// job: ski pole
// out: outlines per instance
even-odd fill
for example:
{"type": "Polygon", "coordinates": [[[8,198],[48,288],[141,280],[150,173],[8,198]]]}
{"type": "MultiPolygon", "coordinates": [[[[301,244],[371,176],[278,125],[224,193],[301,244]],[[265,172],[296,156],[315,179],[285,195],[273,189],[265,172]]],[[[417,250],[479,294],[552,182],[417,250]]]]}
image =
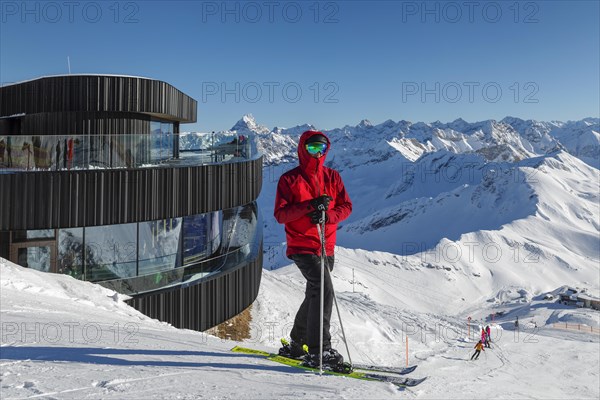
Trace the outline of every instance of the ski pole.
{"type": "MultiPolygon", "coordinates": [[[[337,299],[336,293],[333,287],[333,280],[330,272],[328,268],[323,268],[326,269],[332,285],[332,291],[337,314],[338,315],[338,319],[340,323],[340,327],[342,332],[342,336],[348,356],[348,360],[351,366],[353,364],[351,358],[348,342],[346,337],[340,312],[338,304],[337,299]]],[[[325,217],[325,213],[323,210],[322,222],[323,228],[319,225],[317,226],[320,234],[322,245],[322,260],[324,260],[325,254],[325,240],[324,233],[325,217]]]]}
{"type": "Polygon", "coordinates": [[[342,333],[343,340],[345,345],[348,356],[349,363],[352,365],[353,364],[351,358],[351,356],[349,350],[349,346],[346,337],[340,312],[337,301],[337,297],[334,289],[333,288],[333,278],[332,280],[331,275],[328,270],[330,280],[331,278],[332,284],[332,289],[334,301],[334,305],[335,304],[339,322],[340,322],[340,326],[342,333]]]}
{"type": "Polygon", "coordinates": [[[317,225],[318,232],[320,237],[321,245],[321,269],[320,282],[321,280],[320,289],[320,329],[319,352],[319,371],[321,376],[323,372],[323,336],[324,314],[324,282],[325,260],[325,239],[324,235],[325,215],[325,210],[322,204],[318,207],[322,212],[321,221],[318,221],[323,224],[323,228],[321,228],[321,225],[317,225]]]}

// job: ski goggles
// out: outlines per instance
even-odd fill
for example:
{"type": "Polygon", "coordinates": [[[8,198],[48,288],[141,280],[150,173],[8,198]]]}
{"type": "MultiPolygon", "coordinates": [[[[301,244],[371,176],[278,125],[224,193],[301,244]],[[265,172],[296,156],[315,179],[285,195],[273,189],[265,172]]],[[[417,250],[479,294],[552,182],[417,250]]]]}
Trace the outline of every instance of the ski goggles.
{"type": "Polygon", "coordinates": [[[305,147],[307,151],[310,155],[315,155],[319,154],[323,155],[326,151],[328,146],[327,143],[318,142],[315,142],[307,144],[306,143],[305,147]]]}

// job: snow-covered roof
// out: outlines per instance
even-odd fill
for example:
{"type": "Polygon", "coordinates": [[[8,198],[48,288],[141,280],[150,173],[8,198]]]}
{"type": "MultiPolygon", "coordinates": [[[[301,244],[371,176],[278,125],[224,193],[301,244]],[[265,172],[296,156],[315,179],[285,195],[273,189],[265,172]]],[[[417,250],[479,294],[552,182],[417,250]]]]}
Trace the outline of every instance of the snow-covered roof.
{"type": "Polygon", "coordinates": [[[569,295],[573,294],[578,293],[578,290],[568,286],[563,286],[560,290],[559,294],[562,295],[569,295]]]}
{"type": "Polygon", "coordinates": [[[577,298],[581,300],[598,301],[600,301],[600,298],[599,298],[585,294],[580,294],[576,296],[578,297],[577,298]]]}

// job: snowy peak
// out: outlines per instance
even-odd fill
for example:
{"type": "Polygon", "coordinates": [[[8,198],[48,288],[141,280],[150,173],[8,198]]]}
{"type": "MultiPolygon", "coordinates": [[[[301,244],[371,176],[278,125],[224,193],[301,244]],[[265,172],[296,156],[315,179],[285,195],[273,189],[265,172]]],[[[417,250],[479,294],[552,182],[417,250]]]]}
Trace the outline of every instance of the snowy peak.
{"type": "Polygon", "coordinates": [[[304,132],[310,130],[318,130],[314,125],[310,124],[302,124],[304,125],[299,125],[289,128],[276,127],[271,131],[274,133],[291,136],[299,139],[300,135],[304,132]]]}
{"type": "Polygon", "coordinates": [[[271,131],[266,127],[258,124],[252,114],[245,114],[229,131],[244,132],[248,132],[260,134],[267,133],[271,131]]]}
{"type": "Polygon", "coordinates": [[[373,126],[373,125],[369,120],[365,119],[362,119],[356,127],[360,129],[365,129],[372,128],[373,126]]]}
{"type": "Polygon", "coordinates": [[[461,132],[467,129],[469,124],[464,119],[460,118],[459,118],[448,124],[449,128],[453,130],[461,132]]]}

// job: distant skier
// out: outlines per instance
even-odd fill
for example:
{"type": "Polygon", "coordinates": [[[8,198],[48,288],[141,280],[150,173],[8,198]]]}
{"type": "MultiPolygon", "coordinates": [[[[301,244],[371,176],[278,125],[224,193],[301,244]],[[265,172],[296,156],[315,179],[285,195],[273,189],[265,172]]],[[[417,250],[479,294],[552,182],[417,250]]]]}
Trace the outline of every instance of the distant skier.
{"type": "Polygon", "coordinates": [[[517,315],[514,325],[515,325],[515,330],[518,330],[519,326],[519,322],[518,317],[517,315]]]}
{"type": "Polygon", "coordinates": [[[486,333],[486,339],[485,343],[486,347],[490,348],[491,336],[491,329],[489,325],[487,325],[485,329],[486,333]]]}
{"type": "Polygon", "coordinates": [[[485,345],[485,344],[487,340],[486,330],[482,327],[481,330],[481,337],[480,341],[485,345]]]}
{"type": "MultiPolygon", "coordinates": [[[[296,358],[304,354],[302,344],[308,345],[308,354],[304,357],[306,365],[314,367],[319,366],[320,330],[321,251],[321,242],[317,227],[322,217],[321,208],[325,210],[325,227],[326,249],[325,265],[330,271],[333,269],[337,224],[347,218],[352,210],[352,203],[345,189],[342,179],[337,171],[324,166],[325,159],[330,146],[330,140],[320,131],[306,131],[301,135],[298,146],[299,166],[283,174],[279,180],[275,199],[274,216],[279,223],[285,224],[287,247],[286,255],[294,261],[307,281],[306,286],[305,297],[297,312],[291,334],[291,342],[280,349],[279,354],[296,358]]],[[[335,350],[331,348],[330,321],[333,301],[333,289],[330,274],[325,272],[324,289],[323,347],[323,364],[333,366],[343,362],[343,357],[335,350]]]]}
{"type": "Polygon", "coordinates": [[[475,349],[475,351],[471,358],[472,361],[474,359],[477,360],[481,352],[481,351],[485,351],[484,348],[484,346],[481,340],[476,344],[475,349]]]}

